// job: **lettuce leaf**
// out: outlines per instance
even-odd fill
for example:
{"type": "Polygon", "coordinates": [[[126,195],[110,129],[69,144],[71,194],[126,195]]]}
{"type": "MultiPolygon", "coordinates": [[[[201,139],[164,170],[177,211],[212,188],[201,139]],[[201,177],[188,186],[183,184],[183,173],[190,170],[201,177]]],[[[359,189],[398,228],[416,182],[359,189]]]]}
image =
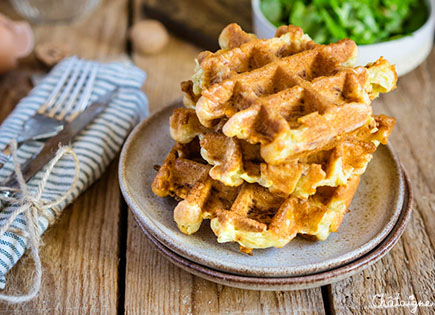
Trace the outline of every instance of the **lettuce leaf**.
{"type": "Polygon", "coordinates": [[[353,40],[358,44],[371,44],[410,35],[424,24],[429,14],[425,0],[299,0],[261,0],[261,9],[267,19],[277,26],[285,24],[293,24],[301,27],[318,43],[328,43],[347,37],[353,40]]]}

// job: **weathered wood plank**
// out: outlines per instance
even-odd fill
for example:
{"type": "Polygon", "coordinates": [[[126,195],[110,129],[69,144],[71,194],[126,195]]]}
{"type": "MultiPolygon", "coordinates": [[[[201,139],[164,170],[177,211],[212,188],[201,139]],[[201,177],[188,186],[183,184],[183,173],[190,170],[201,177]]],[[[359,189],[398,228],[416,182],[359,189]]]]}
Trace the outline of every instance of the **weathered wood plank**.
{"type": "Polygon", "coordinates": [[[155,250],[133,218],[129,213],[127,252],[127,263],[125,301],[125,310],[127,314],[153,313],[158,314],[324,314],[324,308],[320,288],[316,289],[284,292],[280,291],[274,292],[242,290],[216,284],[192,275],[169,262],[155,250]]]}
{"type": "Polygon", "coordinates": [[[182,98],[182,93],[180,87],[180,82],[191,77],[194,66],[194,59],[200,51],[197,48],[175,37],[171,37],[166,47],[158,54],[146,56],[141,55],[133,51],[133,59],[136,65],[146,71],[147,75],[147,80],[145,84],[145,92],[149,100],[150,106],[150,111],[153,112],[164,106],[168,105],[177,99],[182,98]]]}
{"type": "MultiPolygon", "coordinates": [[[[374,266],[357,275],[331,286],[332,304],[337,313],[365,313],[410,314],[410,308],[371,309],[372,301],[378,306],[381,302],[381,298],[372,299],[375,294],[384,294],[384,299],[399,297],[399,301],[412,302],[409,297],[414,296],[416,301],[427,302],[435,302],[434,295],[435,278],[434,265],[435,220],[433,220],[435,195],[434,185],[435,181],[434,161],[435,153],[435,138],[433,134],[433,125],[435,121],[435,108],[432,103],[435,96],[434,86],[435,74],[435,50],[433,50],[428,60],[416,70],[400,79],[397,90],[384,96],[375,103],[375,113],[385,113],[397,119],[397,124],[391,136],[391,141],[398,154],[409,173],[414,189],[414,212],[409,224],[400,241],[390,253],[374,266]]],[[[435,308],[418,308],[417,314],[433,314],[435,308]]]]}
{"type": "MultiPolygon", "coordinates": [[[[102,178],[83,194],[66,210],[59,220],[42,238],[45,245],[40,249],[44,275],[40,294],[31,302],[15,305],[0,304],[0,314],[18,313],[45,314],[62,313],[75,314],[100,313],[116,313],[118,300],[119,228],[121,198],[118,185],[117,172],[117,161],[114,161],[102,178]]],[[[103,0],[101,6],[88,17],[67,25],[42,25],[34,26],[37,43],[51,42],[68,44],[73,53],[81,57],[100,59],[125,54],[126,45],[127,15],[127,2],[123,0],[103,0]]],[[[2,102],[0,109],[0,119],[4,119],[16,104],[29,90],[28,78],[31,72],[43,68],[30,57],[27,62],[18,69],[0,77],[0,98],[2,102]]],[[[7,288],[4,293],[17,293],[29,283],[32,274],[33,264],[29,256],[25,256],[8,275],[7,288]]],[[[4,12],[9,9],[3,1],[0,9],[4,12]]]]}
{"type": "Polygon", "coordinates": [[[138,13],[144,13],[150,18],[159,19],[171,30],[173,34],[190,41],[203,48],[209,50],[214,50],[218,49],[218,43],[217,39],[222,29],[228,24],[236,22],[242,26],[246,31],[251,31],[251,5],[249,0],[240,0],[236,1],[228,0],[210,0],[206,1],[188,0],[181,1],[173,0],[142,0],[138,2],[138,13]]]}
{"type": "MultiPolygon", "coordinates": [[[[117,308],[117,290],[119,251],[119,210],[120,198],[117,185],[117,161],[114,161],[101,179],[93,185],[70,206],[66,209],[55,226],[49,229],[43,237],[44,245],[40,253],[44,273],[40,294],[30,302],[17,305],[8,305],[0,302],[0,314],[7,314],[24,312],[33,314],[74,313],[86,314],[93,313],[115,313],[117,308]]],[[[5,293],[16,294],[24,287],[27,291],[33,270],[33,263],[29,255],[25,255],[8,275],[8,281],[5,293]]]]}

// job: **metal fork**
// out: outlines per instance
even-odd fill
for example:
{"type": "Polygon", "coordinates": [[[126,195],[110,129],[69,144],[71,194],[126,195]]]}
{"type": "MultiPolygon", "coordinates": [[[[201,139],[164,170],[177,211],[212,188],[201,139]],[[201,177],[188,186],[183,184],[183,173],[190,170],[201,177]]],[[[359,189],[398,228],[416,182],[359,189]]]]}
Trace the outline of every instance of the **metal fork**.
{"type": "MultiPolygon", "coordinates": [[[[46,101],[38,110],[36,114],[25,121],[17,141],[20,144],[30,140],[46,139],[56,134],[62,129],[64,124],[72,120],[82,111],[87,107],[95,80],[97,73],[97,68],[95,64],[85,62],[74,57],[70,61],[61,77],[46,101]]],[[[11,153],[8,147],[0,153],[0,164],[5,164],[8,160],[11,153]]]]}

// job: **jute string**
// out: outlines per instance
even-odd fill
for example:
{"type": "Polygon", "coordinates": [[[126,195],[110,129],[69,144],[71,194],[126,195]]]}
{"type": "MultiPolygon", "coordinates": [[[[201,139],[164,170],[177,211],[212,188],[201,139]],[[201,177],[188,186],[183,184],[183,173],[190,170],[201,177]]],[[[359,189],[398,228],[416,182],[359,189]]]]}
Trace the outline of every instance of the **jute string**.
{"type": "MultiPolygon", "coordinates": [[[[34,194],[30,192],[27,186],[18,162],[17,153],[17,143],[14,139],[10,145],[14,168],[19,186],[19,188],[3,187],[0,186],[0,200],[6,202],[11,203],[18,206],[11,214],[8,220],[0,229],[0,238],[8,230],[27,237],[28,241],[28,247],[35,265],[35,273],[33,283],[28,293],[20,295],[10,295],[0,294],[0,300],[6,301],[10,303],[17,303],[29,301],[37,295],[41,287],[42,269],[39,253],[39,247],[41,243],[39,231],[38,220],[39,216],[46,210],[52,208],[57,214],[60,210],[56,207],[67,199],[73,191],[79,179],[80,171],[80,166],[78,158],[76,154],[71,147],[64,146],[59,148],[55,156],[49,164],[47,169],[34,194]],[[69,153],[73,157],[75,164],[75,174],[74,179],[68,191],[56,200],[48,202],[41,197],[48,179],[55,165],[61,158],[69,153]],[[23,234],[21,230],[14,229],[10,226],[21,213],[25,214],[27,230],[23,234]],[[3,192],[13,192],[12,197],[6,196],[3,192]]],[[[50,217],[49,224],[53,223],[55,217],[50,217]]]]}

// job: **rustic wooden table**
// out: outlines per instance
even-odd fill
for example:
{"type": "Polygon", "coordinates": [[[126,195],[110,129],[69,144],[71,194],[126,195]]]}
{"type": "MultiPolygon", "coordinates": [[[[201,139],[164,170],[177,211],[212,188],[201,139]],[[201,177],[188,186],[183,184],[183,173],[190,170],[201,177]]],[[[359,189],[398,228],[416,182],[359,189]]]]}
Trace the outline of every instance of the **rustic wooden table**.
{"type": "MultiPolygon", "coordinates": [[[[434,258],[435,226],[434,214],[435,202],[435,137],[431,131],[435,122],[435,106],[431,103],[435,98],[435,51],[430,57],[416,70],[400,79],[396,91],[382,97],[374,103],[375,113],[385,113],[398,119],[391,140],[412,180],[415,199],[413,217],[400,241],[387,256],[370,268],[352,277],[334,284],[315,289],[285,292],[268,292],[241,290],[215,284],[192,275],[169,263],[155,251],[130,214],[118,188],[117,161],[113,161],[104,176],[67,208],[57,223],[44,235],[41,255],[44,271],[42,288],[37,298],[30,302],[19,305],[0,304],[0,313],[90,313],[191,314],[220,313],[371,314],[376,313],[409,314],[410,308],[398,308],[378,310],[370,308],[374,294],[407,300],[413,295],[417,301],[435,301],[434,258]]],[[[103,0],[101,6],[90,16],[70,25],[34,26],[37,43],[51,42],[68,44],[78,56],[103,60],[130,55],[136,64],[147,72],[148,79],[144,88],[150,100],[151,112],[165,106],[181,96],[179,82],[191,76],[198,48],[173,36],[164,51],[156,55],[147,57],[140,56],[131,51],[127,38],[127,28],[142,17],[140,0],[103,0]]],[[[0,77],[0,120],[4,119],[17,103],[30,90],[29,77],[32,73],[46,70],[30,57],[17,69],[0,77]]],[[[26,255],[8,275],[7,293],[13,293],[26,286],[33,269],[31,259],[26,255]]],[[[16,17],[10,7],[2,0],[0,11],[16,17]]],[[[420,307],[416,314],[434,314],[435,308],[420,307]]]]}

